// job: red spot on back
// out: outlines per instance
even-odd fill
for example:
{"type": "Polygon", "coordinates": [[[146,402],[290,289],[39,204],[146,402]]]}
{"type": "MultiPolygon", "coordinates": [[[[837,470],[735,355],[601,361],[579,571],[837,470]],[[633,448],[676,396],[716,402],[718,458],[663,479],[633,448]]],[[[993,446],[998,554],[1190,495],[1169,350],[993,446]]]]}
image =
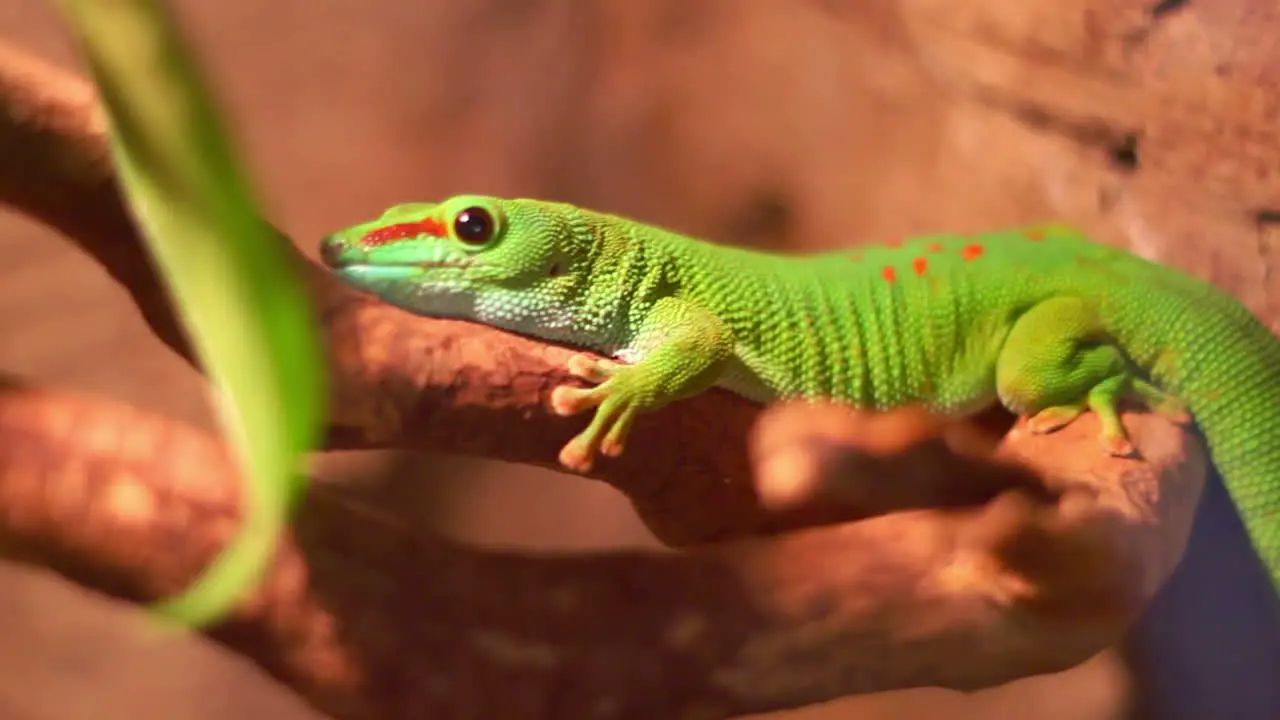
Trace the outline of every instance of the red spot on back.
{"type": "Polygon", "coordinates": [[[922,276],[926,273],[928,266],[928,260],[924,257],[916,257],[913,262],[913,267],[917,275],[922,276]]]}
{"type": "Polygon", "coordinates": [[[965,246],[962,250],[962,257],[967,261],[975,260],[983,254],[985,249],[983,245],[975,243],[965,246]]]}
{"type": "Polygon", "coordinates": [[[893,248],[901,247],[904,242],[904,238],[896,238],[888,240],[883,244],[888,247],[893,248]]]}
{"type": "Polygon", "coordinates": [[[896,281],[897,277],[896,271],[893,266],[885,266],[882,271],[882,276],[886,281],[891,283],[896,281]]]}
{"type": "Polygon", "coordinates": [[[447,229],[442,222],[434,218],[427,218],[417,222],[398,223],[373,230],[365,234],[361,239],[361,244],[368,246],[380,246],[401,239],[425,234],[437,238],[447,237],[448,233],[447,229]]]}
{"type": "Polygon", "coordinates": [[[943,244],[938,242],[932,242],[927,247],[928,252],[935,253],[942,252],[944,248],[943,244]]]}
{"type": "Polygon", "coordinates": [[[1042,230],[1028,230],[1025,234],[1026,239],[1033,242],[1038,242],[1044,240],[1047,234],[1042,230]]]}

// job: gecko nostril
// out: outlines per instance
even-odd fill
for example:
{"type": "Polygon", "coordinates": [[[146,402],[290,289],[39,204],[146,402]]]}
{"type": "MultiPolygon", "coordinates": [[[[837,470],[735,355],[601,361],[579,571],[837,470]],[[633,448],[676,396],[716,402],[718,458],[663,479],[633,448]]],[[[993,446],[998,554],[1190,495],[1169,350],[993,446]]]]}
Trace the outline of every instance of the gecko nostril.
{"type": "Polygon", "coordinates": [[[320,255],[323,263],[330,268],[337,268],[341,266],[343,254],[347,247],[345,242],[339,237],[335,235],[330,235],[323,238],[320,244],[320,255]]]}

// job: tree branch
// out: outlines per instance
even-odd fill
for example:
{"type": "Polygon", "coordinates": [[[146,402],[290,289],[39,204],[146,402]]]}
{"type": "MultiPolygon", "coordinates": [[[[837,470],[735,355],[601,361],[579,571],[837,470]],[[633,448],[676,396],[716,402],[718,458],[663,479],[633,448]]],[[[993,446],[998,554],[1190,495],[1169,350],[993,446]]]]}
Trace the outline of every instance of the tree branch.
{"type": "MultiPolygon", "coordinates": [[[[625,492],[660,539],[694,549],[682,554],[612,553],[564,557],[484,552],[410,534],[329,489],[314,488],[263,589],[209,635],[253,661],[337,718],[483,717],[714,717],[788,707],[854,693],[927,685],[972,689],[1073,665],[1115,642],[1177,562],[1204,474],[1203,455],[1193,435],[1145,414],[1126,416],[1144,461],[1117,461],[1099,453],[1092,416],[1048,438],[1013,432],[1001,447],[1002,463],[984,457],[988,441],[971,425],[941,425],[911,412],[869,417],[834,408],[781,407],[766,412],[727,393],[711,392],[642,420],[623,459],[602,462],[595,476],[625,492]]],[[[0,398],[0,535],[8,552],[121,598],[143,602],[177,590],[196,575],[236,526],[239,482],[220,443],[192,429],[103,400],[12,386],[0,398]]],[[[466,324],[417,318],[343,289],[302,258],[328,334],[335,388],[332,446],[440,449],[546,466],[583,420],[558,419],[544,409],[549,389],[570,380],[561,369],[570,351],[466,324]]],[[[186,347],[152,269],[119,203],[103,147],[100,115],[84,82],[0,47],[0,199],[56,227],[127,287],[151,327],[179,353],[186,347]]]]}
{"type": "MultiPolygon", "coordinates": [[[[1052,438],[1016,433],[1001,453],[1056,468],[1047,487],[1026,469],[953,454],[928,477],[964,485],[980,475],[1008,489],[988,504],[965,508],[908,511],[764,539],[731,541],[680,554],[625,552],[543,557],[481,551],[414,535],[324,487],[312,491],[263,588],[232,618],[209,635],[250,659],[336,718],[394,720],[423,717],[612,718],[717,717],[789,707],[850,694],[926,685],[974,689],[1075,665],[1117,640],[1176,561],[1187,533],[1204,469],[1195,441],[1149,415],[1126,418],[1147,461],[1086,461],[1096,454],[1096,424],[1090,416],[1052,438]]],[[[223,446],[201,432],[113,402],[9,386],[0,399],[0,537],[13,555],[57,569],[79,583],[137,602],[176,591],[196,575],[234,528],[241,487],[223,446]]],[[[781,407],[760,430],[773,480],[798,472],[796,458],[826,457],[836,464],[809,464],[809,471],[867,496],[889,482],[907,481],[900,452],[882,456],[877,446],[903,444],[902,424],[892,416],[861,417],[843,410],[781,407]]],[[[945,447],[920,433],[905,444],[923,440],[940,465],[945,447]]]]}

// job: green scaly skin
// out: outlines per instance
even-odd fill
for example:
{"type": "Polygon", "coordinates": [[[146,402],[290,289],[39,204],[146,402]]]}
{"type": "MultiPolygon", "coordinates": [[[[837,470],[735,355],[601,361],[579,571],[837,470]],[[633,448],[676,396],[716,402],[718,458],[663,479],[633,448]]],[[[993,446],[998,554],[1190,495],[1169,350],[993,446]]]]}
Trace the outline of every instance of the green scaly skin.
{"type": "Polygon", "coordinates": [[[945,234],[919,237],[888,245],[802,256],[785,256],[713,244],[638,222],[555,202],[460,195],[440,203],[392,206],[381,218],[327,236],[321,245],[325,260],[345,282],[419,315],[462,319],[593,351],[615,361],[575,355],[569,369],[594,387],[559,387],[552,395],[553,410],[565,416],[596,408],[590,424],[561,450],[560,461],[573,470],[586,471],[598,453],[618,456],[636,416],[718,385],[763,403],[785,398],[824,398],[875,410],[919,403],[948,415],[962,416],[999,401],[1037,432],[1051,432],[1091,409],[1102,423],[1102,451],[1121,456],[1134,453],[1115,405],[1130,390],[1154,409],[1180,421],[1197,420],[1254,544],[1280,589],[1280,341],[1233,297],[1190,276],[1091,241],[1068,226],[1052,225],[967,236],[945,234]]]}

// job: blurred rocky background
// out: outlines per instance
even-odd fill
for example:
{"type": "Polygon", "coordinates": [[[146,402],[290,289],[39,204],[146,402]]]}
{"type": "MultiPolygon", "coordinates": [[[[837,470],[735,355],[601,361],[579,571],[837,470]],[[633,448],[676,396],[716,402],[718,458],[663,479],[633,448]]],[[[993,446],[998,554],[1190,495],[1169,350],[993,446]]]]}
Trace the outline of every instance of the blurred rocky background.
{"type": "MultiPolygon", "coordinates": [[[[311,254],[321,233],[367,218],[390,204],[466,191],[556,198],[641,218],[722,241],[790,249],[827,248],[912,232],[981,229],[1053,217],[1073,219],[1100,238],[1219,282],[1280,328],[1280,294],[1272,275],[1280,248],[1280,174],[1277,9],[1262,1],[990,0],[466,0],[175,0],[185,27],[202,54],[274,219],[311,254]]],[[[44,720],[155,717],[214,720],[253,716],[301,720],[315,715],[241,662],[204,643],[148,641],[132,609],[103,602],[45,573],[4,565],[0,580],[0,717],[44,720]]],[[[107,394],[212,427],[201,380],[150,337],[121,290],[50,231],[18,216],[0,213],[0,367],[45,383],[107,394]]],[[[623,499],[608,488],[538,470],[459,458],[356,453],[317,459],[325,481],[361,483],[419,509],[423,527],[479,542],[560,549],[654,545],[623,499]]],[[[924,689],[853,699],[775,716],[779,718],[1053,718],[1081,720],[1127,717],[1135,676],[1113,652],[1075,669],[973,694],[924,689]]],[[[51,1],[0,0],[0,37],[74,68],[80,62],[51,1]]],[[[1196,540],[1207,565],[1240,547],[1229,518],[1220,534],[1196,540]]],[[[1186,582],[1229,592],[1230,578],[1186,582]]],[[[1218,634],[1210,602],[1196,621],[1218,634]]]]}

